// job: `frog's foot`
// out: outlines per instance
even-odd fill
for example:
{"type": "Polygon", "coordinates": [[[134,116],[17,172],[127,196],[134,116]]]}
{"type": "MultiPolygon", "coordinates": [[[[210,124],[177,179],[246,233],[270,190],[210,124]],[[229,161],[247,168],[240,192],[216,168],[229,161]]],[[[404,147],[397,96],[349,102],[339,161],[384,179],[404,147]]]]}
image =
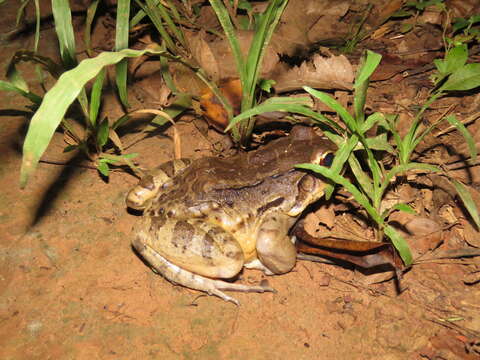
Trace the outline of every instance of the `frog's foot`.
{"type": "Polygon", "coordinates": [[[253,269],[263,271],[265,275],[276,275],[271,271],[264,265],[263,265],[259,259],[255,259],[251,261],[244,264],[244,267],[248,269],[253,269]]]}
{"type": "Polygon", "coordinates": [[[230,301],[239,306],[238,300],[223,293],[221,290],[225,290],[245,292],[274,292],[276,291],[265,283],[255,286],[231,283],[219,280],[211,279],[185,270],[170,262],[149,246],[137,240],[132,243],[135,248],[156,271],[173,283],[182,285],[192,289],[203,291],[210,295],[214,295],[219,297],[226,301],[230,301]]]}

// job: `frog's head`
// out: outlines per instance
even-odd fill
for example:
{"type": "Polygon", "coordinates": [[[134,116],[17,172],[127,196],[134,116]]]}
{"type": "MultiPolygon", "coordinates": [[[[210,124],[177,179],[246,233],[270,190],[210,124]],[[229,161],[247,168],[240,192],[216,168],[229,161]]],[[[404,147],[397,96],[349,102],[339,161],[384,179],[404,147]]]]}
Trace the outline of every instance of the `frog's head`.
{"type": "Polygon", "coordinates": [[[137,210],[144,210],[151,202],[157,193],[161,185],[155,181],[155,177],[151,174],[147,174],[143,176],[136,186],[131,189],[127,195],[126,200],[126,205],[130,208],[137,210]]]}
{"type": "MultiPolygon", "coordinates": [[[[318,136],[312,128],[295,126],[292,130],[291,136],[295,144],[292,156],[295,165],[302,163],[310,163],[327,167],[330,167],[333,163],[336,147],[332,142],[325,138],[318,136]]],[[[313,172],[301,169],[295,169],[296,179],[296,197],[293,206],[287,213],[291,216],[297,216],[301,214],[307,206],[322,197],[327,183],[320,175],[313,172]]]]}

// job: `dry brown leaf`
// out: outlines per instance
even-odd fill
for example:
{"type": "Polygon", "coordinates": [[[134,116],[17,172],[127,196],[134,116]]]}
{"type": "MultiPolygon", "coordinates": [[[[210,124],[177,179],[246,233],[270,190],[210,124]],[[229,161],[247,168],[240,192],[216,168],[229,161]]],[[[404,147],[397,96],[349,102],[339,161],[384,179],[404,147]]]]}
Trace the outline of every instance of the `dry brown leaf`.
{"type": "MultiPolygon", "coordinates": [[[[208,123],[216,129],[223,132],[227,126],[229,121],[228,113],[227,111],[210,89],[206,88],[201,95],[200,102],[202,112],[208,123]]],[[[236,115],[240,112],[242,97],[242,89],[240,80],[237,78],[227,78],[219,81],[218,88],[232,107],[234,115],[236,115]]]]}
{"type": "Polygon", "coordinates": [[[332,229],[335,222],[335,215],[334,211],[333,206],[328,206],[325,204],[320,207],[317,211],[309,213],[307,215],[305,218],[305,228],[307,232],[311,234],[315,234],[319,229],[319,224],[324,224],[328,229],[332,229]]]}
{"type": "Polygon", "coordinates": [[[422,236],[430,234],[441,230],[441,226],[434,221],[428,218],[422,217],[416,217],[405,224],[406,229],[409,231],[412,236],[422,236]]]}
{"type": "Polygon", "coordinates": [[[391,243],[387,243],[368,241],[359,241],[345,240],[337,238],[320,238],[312,236],[305,230],[302,220],[294,227],[293,234],[300,240],[296,244],[297,250],[303,253],[324,256],[349,262],[364,268],[370,268],[382,265],[390,265],[396,269],[403,269],[403,264],[393,247],[391,243]]]}
{"type": "Polygon", "coordinates": [[[354,274],[354,278],[355,282],[359,283],[365,286],[380,283],[391,280],[391,279],[395,278],[396,274],[395,271],[376,272],[372,273],[368,273],[366,274],[360,271],[355,271],[354,274]]]}
{"type": "Polygon", "coordinates": [[[452,10],[453,12],[453,17],[457,17],[466,18],[470,17],[472,14],[476,14],[480,13],[480,2],[477,0],[447,0],[446,3],[447,9],[452,10]]]}
{"type": "Polygon", "coordinates": [[[471,246],[478,248],[480,248],[480,232],[475,228],[466,220],[462,219],[461,224],[462,222],[463,228],[463,235],[466,242],[471,246]]]}
{"type": "Polygon", "coordinates": [[[307,61],[296,67],[290,69],[277,75],[273,79],[277,82],[274,86],[277,93],[301,89],[303,85],[315,88],[328,89],[339,89],[350,90],[353,84],[354,74],[353,67],[347,58],[342,55],[338,56],[324,57],[316,53],[311,62],[307,61]]]}
{"type": "Polygon", "coordinates": [[[329,0],[296,0],[289,2],[283,14],[280,22],[272,38],[272,41],[279,52],[290,56],[301,53],[309,48],[312,43],[317,43],[327,40],[331,43],[334,42],[341,43],[350,30],[350,25],[340,20],[347,12],[350,6],[351,1],[343,0],[333,2],[329,0]]]}
{"type": "Polygon", "coordinates": [[[123,153],[124,149],[123,145],[120,138],[116,132],[111,127],[109,130],[109,137],[112,142],[117,146],[119,150],[123,153]]]}
{"type": "MultiPolygon", "coordinates": [[[[228,40],[226,38],[209,40],[205,32],[196,33],[186,32],[186,38],[193,57],[197,62],[214,81],[218,81],[222,79],[229,78],[238,77],[235,60],[232,54],[228,40]]],[[[269,45],[266,50],[263,58],[260,76],[264,78],[270,78],[270,74],[279,62],[279,57],[273,45],[269,45]]],[[[238,31],[237,35],[241,50],[244,55],[248,53],[253,37],[253,31],[238,31]]]]}
{"type": "Polygon", "coordinates": [[[206,35],[205,31],[200,31],[196,33],[185,31],[185,37],[192,55],[199,65],[214,81],[218,81],[220,78],[220,74],[218,60],[215,56],[209,44],[206,40],[206,35]]]}

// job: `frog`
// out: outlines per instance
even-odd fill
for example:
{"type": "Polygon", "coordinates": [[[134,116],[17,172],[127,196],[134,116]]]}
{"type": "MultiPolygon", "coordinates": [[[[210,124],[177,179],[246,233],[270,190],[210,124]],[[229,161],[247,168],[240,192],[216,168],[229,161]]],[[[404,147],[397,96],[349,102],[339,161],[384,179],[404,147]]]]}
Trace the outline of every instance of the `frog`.
{"type": "Polygon", "coordinates": [[[257,285],[248,285],[233,282],[244,267],[261,270],[267,275],[278,275],[287,273],[295,267],[297,256],[294,237],[289,237],[289,231],[307,207],[323,196],[327,182],[315,173],[294,167],[301,163],[311,163],[330,166],[336,149],[333,143],[321,136],[311,127],[295,125],[289,135],[271,141],[258,149],[223,158],[217,157],[206,157],[194,160],[188,158],[171,160],[145,173],[134,187],[127,194],[126,205],[130,208],[144,213],[134,227],[133,249],[158,273],[171,282],[216,296],[239,305],[238,300],[223,291],[258,292],[276,292],[264,281],[257,285]]]}

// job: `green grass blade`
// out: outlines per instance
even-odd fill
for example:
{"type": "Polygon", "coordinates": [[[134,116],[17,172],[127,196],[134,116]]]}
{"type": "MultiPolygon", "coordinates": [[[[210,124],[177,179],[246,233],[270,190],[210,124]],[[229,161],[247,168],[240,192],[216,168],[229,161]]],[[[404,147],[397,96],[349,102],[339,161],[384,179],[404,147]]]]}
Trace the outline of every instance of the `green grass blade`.
{"type": "Polygon", "coordinates": [[[316,98],[323,102],[333,110],[338,113],[338,114],[350,130],[350,131],[355,132],[357,131],[357,125],[354,119],[344,107],[329,95],[306,86],[304,86],[303,89],[316,98]]]}
{"type": "Polygon", "coordinates": [[[61,58],[64,65],[68,70],[76,66],[77,62],[75,52],[75,43],[74,32],[72,24],[71,13],[68,0],[52,0],[52,10],[55,23],[55,27],[59,43],[61,58]]]}
{"type": "Polygon", "coordinates": [[[300,114],[310,117],[316,121],[324,124],[337,131],[342,134],[343,130],[338,124],[319,113],[316,112],[302,105],[289,103],[285,104],[277,103],[267,103],[265,104],[261,104],[241,113],[232,119],[229,124],[225,131],[226,132],[233,128],[237,124],[242,121],[248,119],[253,116],[261,114],[267,112],[272,112],[277,111],[290,112],[300,114]]]}
{"type": "MultiPolygon", "coordinates": [[[[173,119],[186,111],[192,107],[192,99],[191,95],[182,93],[177,95],[173,103],[163,110],[171,119],[173,119]]],[[[162,125],[168,121],[170,121],[163,116],[157,115],[152,121],[153,124],[162,125]]]]}
{"type": "Polygon", "coordinates": [[[402,173],[412,170],[422,170],[430,172],[441,172],[441,169],[435,166],[428,164],[412,162],[407,164],[402,164],[395,166],[387,172],[385,176],[381,185],[380,192],[383,193],[390,183],[391,180],[396,176],[402,173]]]}
{"type": "Polygon", "coordinates": [[[16,22],[16,26],[17,28],[20,24],[20,23],[24,17],[25,11],[25,7],[28,5],[29,1],[30,0],[21,0],[21,3],[17,11],[16,22]]]}
{"type": "Polygon", "coordinates": [[[407,267],[411,265],[413,261],[413,257],[407,242],[392,226],[388,225],[383,229],[385,234],[392,242],[395,247],[399,253],[404,263],[407,267]]]}
{"type": "Polygon", "coordinates": [[[229,15],[227,10],[223,4],[220,0],[210,0],[210,3],[215,12],[229,42],[236,64],[237,69],[242,85],[246,84],[246,80],[247,76],[245,62],[236,33],[229,15]]]}
{"type": "Polygon", "coordinates": [[[103,84],[106,72],[104,67],[99,73],[96,78],[92,88],[90,104],[90,111],[89,116],[90,124],[94,127],[96,126],[96,122],[101,102],[101,99],[103,84]]]}
{"type": "Polygon", "coordinates": [[[172,38],[163,25],[161,18],[156,5],[158,2],[158,0],[146,0],[146,6],[138,0],[136,2],[148,16],[156,28],[167,47],[173,54],[178,54],[179,50],[175,44],[172,38]]]}
{"type": "Polygon", "coordinates": [[[358,135],[353,135],[345,140],[346,141],[340,144],[339,148],[336,152],[333,162],[329,169],[336,173],[340,173],[351,154],[354,149],[358,143],[358,135]]]}
{"type": "Polygon", "coordinates": [[[90,57],[94,56],[94,54],[91,45],[91,33],[93,21],[94,20],[97,9],[98,8],[99,0],[93,0],[89,6],[88,6],[86,19],[85,22],[84,39],[86,50],[87,52],[90,57]]]}
{"type": "MultiPolygon", "coordinates": [[[[15,61],[11,61],[8,66],[7,69],[6,73],[6,77],[12,85],[24,91],[25,92],[29,92],[29,88],[28,85],[18,70],[16,66],[16,62],[15,61]]],[[[14,57],[12,60],[16,59],[14,57]]]]}
{"type": "Polygon", "coordinates": [[[101,150],[106,143],[107,143],[109,136],[109,125],[108,118],[104,118],[100,123],[97,130],[96,138],[96,142],[98,146],[101,150]]]}
{"type": "Polygon", "coordinates": [[[23,96],[31,101],[35,104],[40,105],[41,101],[42,103],[42,98],[39,96],[33,93],[25,91],[22,89],[8,82],[0,80],[0,91],[12,91],[17,93],[23,96]]]}
{"type": "Polygon", "coordinates": [[[35,6],[35,12],[36,22],[35,27],[34,46],[34,52],[37,52],[38,50],[38,46],[40,35],[40,34],[41,14],[39,0],[35,0],[34,2],[35,6]]]}
{"type": "Polygon", "coordinates": [[[333,181],[334,183],[342,185],[346,190],[350,192],[355,199],[361,206],[365,208],[374,221],[380,225],[382,224],[382,220],[380,216],[370,203],[367,197],[358,190],[358,188],[345,178],[339,174],[333,171],[329,168],[314,164],[300,164],[295,166],[298,168],[312,170],[333,181]]]}
{"type": "Polygon", "coordinates": [[[386,151],[393,154],[394,150],[393,148],[389,143],[387,138],[387,134],[383,133],[374,137],[365,138],[364,141],[368,148],[375,150],[386,151]]]}
{"type": "Polygon", "coordinates": [[[361,129],[364,122],[365,117],[364,108],[366,100],[367,91],[369,84],[369,79],[381,60],[381,55],[372,52],[367,49],[366,56],[362,57],[361,63],[356,78],[354,86],[355,91],[354,94],[354,102],[353,106],[354,110],[355,118],[358,128],[361,129]]]}
{"type": "Polygon", "coordinates": [[[449,115],[446,119],[449,123],[457,129],[464,138],[467,144],[469,149],[470,155],[472,161],[476,161],[477,156],[477,152],[476,148],[475,141],[470,133],[467,129],[461,122],[456,119],[455,115],[449,115]]]}
{"type": "Polygon", "coordinates": [[[356,180],[362,188],[363,192],[368,195],[373,202],[374,199],[374,194],[372,180],[366,172],[364,172],[358,160],[353,153],[348,159],[349,166],[352,171],[354,175],[356,180]]]}
{"type": "MultiPolygon", "coordinates": [[[[130,4],[130,0],[118,0],[117,3],[116,29],[115,46],[115,50],[118,51],[128,48],[129,36],[129,26],[130,4]]],[[[123,105],[127,108],[129,108],[127,87],[128,67],[127,59],[124,59],[116,64],[116,82],[120,99],[123,105]]]]}
{"type": "Polygon", "coordinates": [[[480,219],[477,207],[470,193],[466,187],[460,182],[454,179],[450,179],[452,182],[465,207],[474,221],[478,229],[480,229],[480,219]]]}
{"type": "Polygon", "coordinates": [[[126,49],[119,52],[105,52],[94,58],[84,60],[75,68],[62,74],[56,84],[48,91],[43,100],[40,107],[31,120],[24,144],[23,149],[23,155],[20,179],[20,183],[23,188],[26,184],[29,177],[35,169],[41,156],[44,152],[68,108],[80,93],[87,82],[96,76],[105,66],[112,65],[117,63],[126,57],[137,57],[149,53],[159,55],[163,52],[150,49],[141,51],[137,50],[126,49]]]}
{"type": "MultiPolygon", "coordinates": [[[[71,12],[68,0],[52,0],[52,10],[55,22],[55,27],[59,44],[62,62],[66,69],[71,69],[77,65],[75,50],[76,50],[74,32],[72,23],[71,12]]],[[[78,96],[78,100],[85,116],[88,117],[88,102],[86,93],[83,89],[78,96]]]]}
{"type": "MultiPolygon", "coordinates": [[[[187,45],[184,36],[183,31],[182,33],[181,28],[177,27],[177,26],[170,16],[168,12],[165,7],[164,7],[160,1],[158,1],[157,4],[157,8],[161,17],[174,35],[177,41],[185,48],[187,48],[187,45]]],[[[174,6],[173,3],[172,6],[174,6]]]]}
{"type": "Polygon", "coordinates": [[[394,211],[398,210],[409,214],[415,215],[417,214],[415,210],[407,204],[403,203],[398,203],[396,204],[390,208],[385,210],[382,214],[382,218],[384,219],[388,216],[394,211]]]}
{"type": "Polygon", "coordinates": [[[246,65],[246,70],[247,76],[245,86],[243,90],[242,110],[247,110],[254,105],[254,101],[255,89],[260,71],[265,51],[283,11],[289,0],[271,0],[268,7],[262,15],[259,23],[254,35],[248,54],[246,65]]]}
{"type": "Polygon", "coordinates": [[[354,87],[356,88],[368,80],[375,70],[380,63],[382,56],[367,49],[367,55],[364,64],[362,65],[356,78],[354,87]]]}
{"type": "Polygon", "coordinates": [[[129,25],[131,29],[132,28],[134,27],[138,24],[139,24],[142,19],[147,15],[143,10],[139,10],[132,18],[129,25]]]}
{"type": "Polygon", "coordinates": [[[384,121],[385,117],[383,113],[378,112],[374,112],[376,113],[371,114],[362,125],[360,128],[361,133],[364,133],[369,130],[376,124],[381,121],[384,121]]]}
{"type": "Polygon", "coordinates": [[[103,159],[98,160],[97,169],[103,176],[108,177],[109,177],[109,167],[107,162],[102,160],[105,160],[103,159]]]}

